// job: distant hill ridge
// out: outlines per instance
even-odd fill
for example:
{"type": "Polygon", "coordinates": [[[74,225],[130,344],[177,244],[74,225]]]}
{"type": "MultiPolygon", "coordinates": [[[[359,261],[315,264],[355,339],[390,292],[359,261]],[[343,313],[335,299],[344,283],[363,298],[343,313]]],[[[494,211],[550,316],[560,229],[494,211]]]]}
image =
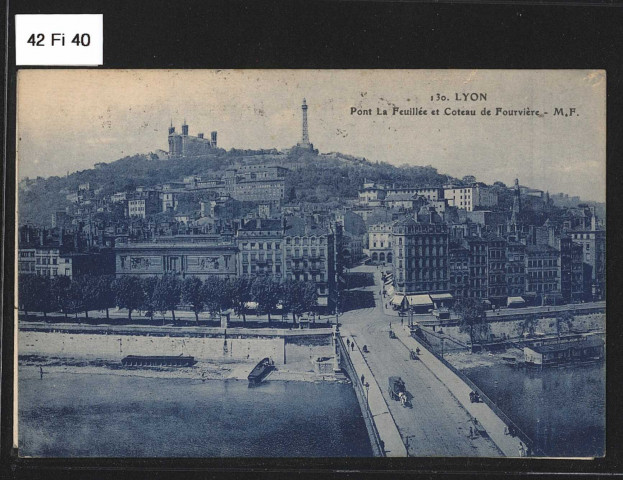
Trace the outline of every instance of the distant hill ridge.
{"type": "Polygon", "coordinates": [[[362,187],[364,180],[400,186],[415,185],[439,186],[458,179],[440,174],[431,166],[396,166],[381,162],[374,163],[365,159],[339,153],[317,154],[298,150],[282,153],[275,151],[233,150],[227,151],[218,148],[213,154],[191,158],[159,159],[156,154],[130,156],[108,163],[98,163],[95,168],[75,172],[64,177],[55,176],[46,178],[24,179],[19,183],[19,222],[49,226],[53,212],[64,209],[70,204],[65,195],[77,191],[80,184],[89,183],[92,189],[101,187],[101,195],[107,195],[124,191],[132,191],[138,186],[152,186],[172,181],[179,181],[188,176],[220,177],[227,168],[248,164],[278,164],[292,169],[286,178],[286,194],[290,199],[311,202],[336,202],[340,199],[357,197],[358,190],[362,187]]]}

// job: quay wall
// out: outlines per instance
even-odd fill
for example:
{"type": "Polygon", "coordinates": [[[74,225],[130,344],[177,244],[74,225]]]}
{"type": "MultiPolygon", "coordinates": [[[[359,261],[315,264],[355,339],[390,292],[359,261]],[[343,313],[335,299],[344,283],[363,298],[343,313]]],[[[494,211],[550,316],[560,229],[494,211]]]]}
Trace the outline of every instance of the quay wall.
{"type": "Polygon", "coordinates": [[[38,355],[54,357],[75,357],[88,359],[119,360],[127,355],[192,355],[198,360],[259,360],[265,357],[270,357],[278,364],[290,363],[320,356],[330,356],[332,352],[330,329],[326,332],[310,334],[286,331],[282,332],[276,331],[268,334],[264,332],[225,333],[225,331],[184,332],[179,330],[167,331],[155,329],[149,333],[143,330],[133,332],[127,328],[117,331],[113,328],[102,331],[90,331],[86,329],[66,329],[56,325],[52,328],[30,328],[19,330],[18,355],[38,355]]]}

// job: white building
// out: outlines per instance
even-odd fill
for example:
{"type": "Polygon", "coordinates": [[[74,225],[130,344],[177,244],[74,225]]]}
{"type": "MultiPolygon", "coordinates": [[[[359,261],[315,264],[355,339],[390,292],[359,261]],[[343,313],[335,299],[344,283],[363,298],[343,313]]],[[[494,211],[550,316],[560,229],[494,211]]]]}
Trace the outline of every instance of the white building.
{"type": "Polygon", "coordinates": [[[468,211],[472,211],[477,207],[488,207],[497,205],[498,199],[496,194],[492,192],[489,188],[481,184],[475,184],[468,186],[449,186],[444,188],[444,197],[447,201],[447,205],[468,211]]]}
{"type": "Polygon", "coordinates": [[[127,193],[125,192],[118,192],[110,196],[110,198],[112,203],[116,203],[126,201],[127,199],[127,193]]]}
{"type": "Polygon", "coordinates": [[[146,199],[139,199],[137,200],[129,200],[128,205],[128,213],[129,217],[135,217],[146,218],[146,199]]]}
{"type": "Polygon", "coordinates": [[[373,262],[382,262],[392,263],[393,258],[392,247],[392,224],[376,224],[370,226],[368,230],[368,254],[373,262]]]}

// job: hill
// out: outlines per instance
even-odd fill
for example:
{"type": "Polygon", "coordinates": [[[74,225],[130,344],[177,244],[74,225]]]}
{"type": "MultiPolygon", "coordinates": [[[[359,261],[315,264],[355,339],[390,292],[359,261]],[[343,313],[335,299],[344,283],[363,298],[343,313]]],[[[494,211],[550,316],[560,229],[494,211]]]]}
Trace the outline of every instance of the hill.
{"type": "Polygon", "coordinates": [[[97,164],[95,168],[75,172],[65,177],[53,177],[22,180],[19,185],[19,224],[30,223],[40,225],[50,225],[52,213],[65,209],[70,203],[66,196],[77,191],[80,184],[89,183],[92,189],[101,189],[100,195],[109,195],[117,192],[132,191],[138,186],[151,186],[171,181],[181,181],[185,176],[195,175],[210,178],[220,178],[226,169],[240,165],[266,163],[282,165],[292,169],[286,177],[286,200],[325,203],[356,197],[365,180],[400,186],[415,185],[439,186],[455,179],[438,173],[434,167],[403,166],[398,167],[385,163],[374,163],[367,160],[337,153],[318,155],[310,152],[296,151],[281,153],[273,150],[267,151],[218,150],[213,154],[194,158],[163,160],[154,155],[137,155],[123,158],[114,162],[97,164]]]}

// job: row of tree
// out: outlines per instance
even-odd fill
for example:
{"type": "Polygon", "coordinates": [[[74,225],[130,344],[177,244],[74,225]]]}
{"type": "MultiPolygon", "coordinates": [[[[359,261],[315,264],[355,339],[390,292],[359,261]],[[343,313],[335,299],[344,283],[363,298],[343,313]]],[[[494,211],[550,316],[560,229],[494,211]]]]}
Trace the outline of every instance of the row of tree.
{"type": "Polygon", "coordinates": [[[141,311],[152,318],[157,311],[165,315],[169,310],[175,322],[175,311],[181,304],[191,308],[198,322],[200,312],[206,311],[215,316],[227,309],[231,309],[246,322],[246,314],[251,304],[258,314],[267,314],[270,323],[272,314],[279,309],[282,316],[292,314],[293,321],[305,313],[315,311],[318,296],[315,283],[290,280],[280,282],[271,277],[240,277],[233,279],[210,277],[203,281],[197,277],[188,277],[183,280],[176,276],[147,277],[125,276],[118,278],[111,276],[94,276],[88,275],[73,279],[63,276],[49,278],[41,275],[21,275],[19,281],[19,308],[25,312],[42,312],[45,318],[49,312],[60,311],[66,315],[84,312],[88,319],[88,311],[105,310],[109,319],[109,309],[116,307],[128,310],[128,319],[131,320],[133,311],[141,311]]]}

